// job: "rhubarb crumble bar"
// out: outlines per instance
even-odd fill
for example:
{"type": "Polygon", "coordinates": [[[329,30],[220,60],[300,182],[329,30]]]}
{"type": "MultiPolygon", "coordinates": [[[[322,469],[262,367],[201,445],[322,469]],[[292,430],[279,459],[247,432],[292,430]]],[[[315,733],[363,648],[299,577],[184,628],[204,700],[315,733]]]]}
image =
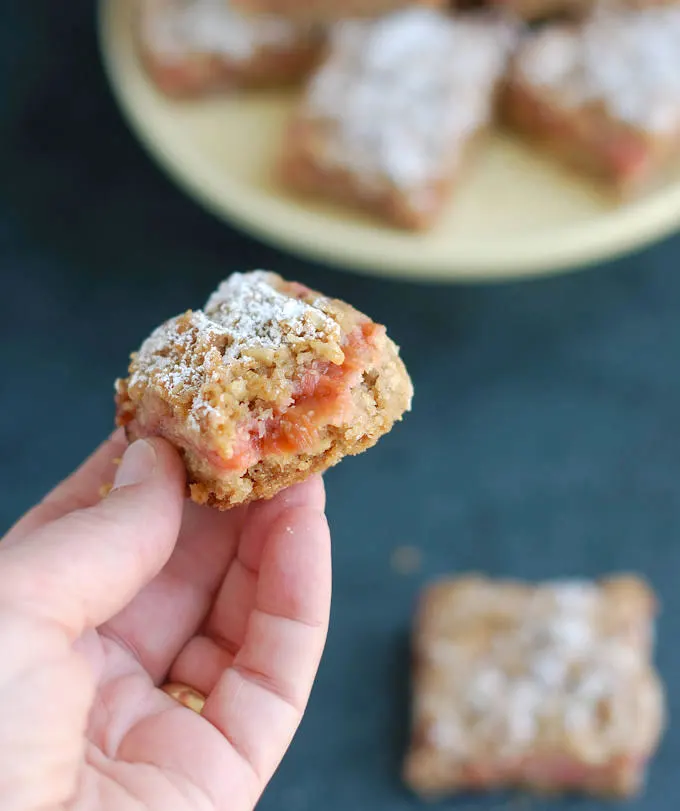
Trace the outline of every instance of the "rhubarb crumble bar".
{"type": "Polygon", "coordinates": [[[664,699],[661,685],[651,663],[655,601],[648,587],[637,578],[618,576],[598,582],[567,581],[533,585],[471,577],[443,581],[425,590],[415,631],[415,669],[412,744],[405,763],[405,777],[410,786],[422,795],[439,795],[461,791],[524,787],[541,792],[575,791],[599,795],[630,796],[642,786],[647,763],[656,748],[664,723],[664,699]]]}
{"type": "Polygon", "coordinates": [[[375,213],[395,225],[410,229],[428,228],[440,212],[465,161],[469,146],[493,118],[497,90],[518,32],[516,26],[504,18],[486,14],[452,17],[433,10],[414,8],[373,21],[353,20],[337,24],[326,61],[315,75],[285,140],[281,169],[284,182],[293,190],[351,204],[375,213]]]}
{"type": "Polygon", "coordinates": [[[245,13],[270,14],[300,21],[312,21],[335,22],[352,18],[373,18],[405,7],[414,5],[445,8],[448,4],[448,0],[233,0],[236,6],[245,13]]]}
{"type": "Polygon", "coordinates": [[[142,60],[151,79],[162,92],[173,97],[194,97],[238,87],[277,87],[301,81],[315,66],[323,49],[324,37],[319,28],[297,25],[287,20],[270,16],[248,17],[233,9],[229,0],[140,0],[138,38],[142,60]]]}
{"type": "Polygon", "coordinates": [[[128,378],[117,382],[117,420],[131,440],[152,435],[164,436],[181,451],[187,468],[191,499],[223,509],[275,495],[279,491],[337,463],[346,455],[357,454],[374,445],[411,406],[412,384],[394,343],[387,337],[385,328],[340,300],[330,299],[299,284],[285,281],[273,273],[257,271],[229,276],[212,295],[203,310],[189,311],[158,327],[131,358],[128,378]]]}
{"type": "Polygon", "coordinates": [[[553,19],[573,19],[586,15],[596,4],[597,0],[491,0],[491,5],[501,8],[517,16],[527,22],[534,22],[547,21],[553,19]]]}
{"type": "Polygon", "coordinates": [[[504,10],[517,16],[527,22],[547,22],[559,20],[566,21],[574,21],[581,20],[601,7],[619,11],[651,8],[675,4],[676,0],[490,0],[490,5],[504,10]]]}
{"type": "Polygon", "coordinates": [[[628,11],[602,10],[581,24],[549,26],[527,39],[516,59],[504,105],[506,118],[515,128],[542,144],[564,161],[604,180],[620,195],[626,196],[639,190],[651,181],[680,150],[680,6],[628,11]]]}

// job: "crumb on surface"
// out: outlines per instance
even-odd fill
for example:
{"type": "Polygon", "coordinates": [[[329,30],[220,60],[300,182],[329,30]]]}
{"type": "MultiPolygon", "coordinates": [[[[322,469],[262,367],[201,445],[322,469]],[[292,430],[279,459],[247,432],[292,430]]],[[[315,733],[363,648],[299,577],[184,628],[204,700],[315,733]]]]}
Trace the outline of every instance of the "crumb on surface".
{"type": "Polygon", "coordinates": [[[422,552],[420,548],[410,545],[404,545],[393,548],[390,561],[392,570],[399,575],[408,575],[416,573],[420,570],[422,563],[422,552]]]}

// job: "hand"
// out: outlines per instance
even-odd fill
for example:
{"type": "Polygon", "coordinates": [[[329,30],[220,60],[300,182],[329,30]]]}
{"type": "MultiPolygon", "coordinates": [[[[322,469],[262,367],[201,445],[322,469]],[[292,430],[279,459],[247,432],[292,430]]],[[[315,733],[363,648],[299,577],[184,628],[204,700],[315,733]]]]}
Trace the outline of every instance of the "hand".
{"type": "Polygon", "coordinates": [[[135,443],[125,453],[109,497],[99,498],[101,484],[114,476],[113,460],[125,451],[124,437],[116,433],[77,472],[15,526],[0,544],[0,811],[66,810],[250,811],[287,749],[304,711],[326,638],[331,593],[330,544],[322,480],[315,478],[264,502],[222,513],[184,502],[184,469],[176,452],[161,439],[135,443]],[[201,715],[183,706],[159,688],[168,680],[186,684],[208,697],[201,715]]]}

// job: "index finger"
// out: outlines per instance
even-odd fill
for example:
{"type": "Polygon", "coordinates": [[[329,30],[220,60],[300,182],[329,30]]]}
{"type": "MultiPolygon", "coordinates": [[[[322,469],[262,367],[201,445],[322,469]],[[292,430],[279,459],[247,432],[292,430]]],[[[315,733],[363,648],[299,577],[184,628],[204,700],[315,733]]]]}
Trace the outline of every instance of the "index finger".
{"type": "Polygon", "coordinates": [[[225,671],[208,697],[203,716],[219,729],[264,786],[270,778],[287,748],[304,712],[325,643],[329,619],[331,592],[330,534],[324,513],[318,508],[298,505],[282,512],[268,530],[260,565],[254,606],[247,625],[244,641],[233,662],[225,671]]]}

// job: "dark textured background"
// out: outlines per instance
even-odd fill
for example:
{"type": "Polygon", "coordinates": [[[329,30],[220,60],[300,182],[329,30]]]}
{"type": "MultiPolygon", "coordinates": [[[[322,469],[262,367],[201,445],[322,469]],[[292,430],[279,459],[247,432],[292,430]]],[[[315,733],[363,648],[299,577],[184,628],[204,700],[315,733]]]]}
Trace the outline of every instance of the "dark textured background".
{"type": "MultiPolygon", "coordinates": [[[[414,597],[425,579],[444,572],[477,569],[529,577],[597,574],[619,568],[643,571],[660,591],[665,611],[660,624],[659,664],[668,683],[671,713],[680,699],[680,587],[679,431],[680,241],[677,237],[630,258],[585,273],[526,284],[465,288],[437,288],[369,280],[302,263],[260,245],[210,218],[172,187],[129,135],[112,101],[98,61],[90,1],[10,0],[0,6],[0,345],[2,349],[0,448],[0,532],[84,457],[111,428],[113,378],[125,370],[127,354],[159,320],[202,301],[218,280],[232,270],[266,266],[347,299],[389,325],[412,373],[417,391],[414,413],[372,452],[342,465],[327,476],[335,561],[334,613],[327,651],[305,723],[260,808],[272,811],[400,811],[420,807],[400,785],[398,771],[407,729],[407,631],[414,597]],[[402,544],[422,549],[422,568],[412,575],[398,575],[390,566],[391,552],[402,544]]],[[[680,728],[672,726],[653,767],[647,795],[631,808],[674,811],[680,800],[680,728]]],[[[517,800],[501,798],[443,803],[450,809],[513,809],[517,800]]],[[[570,801],[555,808],[600,809],[600,803],[570,801]]],[[[548,802],[521,803],[521,808],[544,809],[548,802]]]]}

